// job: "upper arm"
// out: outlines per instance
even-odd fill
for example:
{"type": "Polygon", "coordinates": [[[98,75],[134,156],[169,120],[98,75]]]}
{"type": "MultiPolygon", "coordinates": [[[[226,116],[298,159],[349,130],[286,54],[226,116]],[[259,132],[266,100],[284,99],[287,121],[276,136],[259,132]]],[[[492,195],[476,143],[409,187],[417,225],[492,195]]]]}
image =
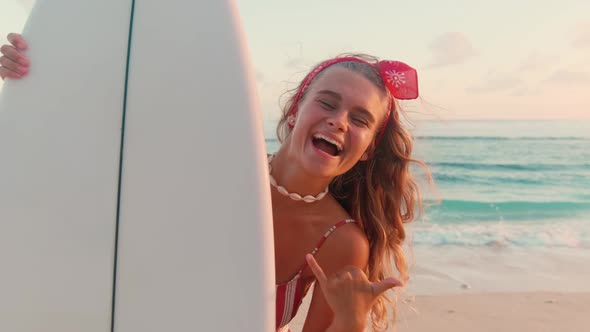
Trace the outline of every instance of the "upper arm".
{"type": "MultiPolygon", "coordinates": [[[[343,269],[344,267],[352,265],[364,270],[368,262],[369,250],[369,244],[365,236],[360,229],[351,227],[346,227],[334,233],[325,244],[317,254],[316,259],[328,278],[343,269]]],[[[316,283],[314,288],[311,302],[303,328],[302,332],[323,332],[329,327],[333,319],[333,312],[326,301],[318,284],[316,283]]]]}

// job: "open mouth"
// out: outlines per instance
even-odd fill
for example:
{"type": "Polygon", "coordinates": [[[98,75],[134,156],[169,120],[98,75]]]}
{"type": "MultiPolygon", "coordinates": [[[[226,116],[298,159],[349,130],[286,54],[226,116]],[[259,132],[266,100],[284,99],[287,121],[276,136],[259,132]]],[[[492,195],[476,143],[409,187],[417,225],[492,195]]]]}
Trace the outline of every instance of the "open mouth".
{"type": "Polygon", "coordinates": [[[329,138],[322,135],[314,135],[312,138],[312,142],[315,147],[320,150],[332,156],[338,156],[342,151],[341,145],[337,142],[329,138]]]}

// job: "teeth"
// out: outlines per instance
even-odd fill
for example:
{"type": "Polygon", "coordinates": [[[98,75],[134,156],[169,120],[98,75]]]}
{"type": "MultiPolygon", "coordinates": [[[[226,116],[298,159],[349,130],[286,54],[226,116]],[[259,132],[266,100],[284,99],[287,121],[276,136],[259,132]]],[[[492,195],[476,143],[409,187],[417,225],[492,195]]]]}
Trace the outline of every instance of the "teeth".
{"type": "Polygon", "coordinates": [[[317,134],[313,136],[313,137],[317,139],[322,139],[332,144],[334,144],[337,148],[338,152],[341,152],[343,148],[342,149],[342,145],[338,142],[321,134],[317,134]]]}

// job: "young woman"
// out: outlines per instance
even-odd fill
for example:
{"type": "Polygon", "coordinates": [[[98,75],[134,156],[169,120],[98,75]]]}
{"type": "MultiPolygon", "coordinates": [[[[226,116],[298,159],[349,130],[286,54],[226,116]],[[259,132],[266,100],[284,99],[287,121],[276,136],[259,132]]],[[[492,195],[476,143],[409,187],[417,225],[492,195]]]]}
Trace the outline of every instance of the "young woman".
{"type": "MultiPolygon", "coordinates": [[[[414,219],[416,209],[421,206],[419,190],[409,170],[410,163],[424,164],[412,158],[412,137],[402,124],[397,99],[414,99],[418,97],[417,72],[403,62],[381,61],[369,56],[351,55],[329,59],[317,65],[292,92],[282,112],[277,131],[281,146],[269,159],[274,227],[277,290],[276,331],[288,331],[288,323],[295,315],[302,299],[315,280],[320,286],[315,287],[303,331],[364,331],[368,313],[376,330],[387,329],[387,305],[396,305],[384,292],[390,288],[401,285],[408,279],[407,266],[402,247],[405,237],[404,224],[414,219]],[[399,280],[387,277],[393,274],[393,261],[399,280]]],[[[23,53],[27,46],[20,34],[9,34],[10,45],[1,46],[0,73],[1,78],[20,78],[27,74],[30,63],[23,53]]]]}

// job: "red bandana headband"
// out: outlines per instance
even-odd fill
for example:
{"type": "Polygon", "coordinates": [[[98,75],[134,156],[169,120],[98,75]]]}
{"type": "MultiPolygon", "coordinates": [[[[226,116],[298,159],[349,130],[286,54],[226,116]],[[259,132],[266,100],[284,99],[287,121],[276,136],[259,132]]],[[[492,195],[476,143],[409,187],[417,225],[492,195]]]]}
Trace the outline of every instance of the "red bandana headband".
{"type": "Polygon", "coordinates": [[[389,92],[389,103],[386,118],[378,136],[377,142],[380,141],[389,118],[393,104],[393,98],[404,100],[416,99],[418,96],[418,84],[417,71],[413,68],[403,62],[386,60],[373,64],[360,58],[350,56],[348,57],[341,57],[328,60],[320,64],[306,76],[298,92],[288,113],[290,115],[297,105],[303,94],[312,81],[320,72],[334,64],[341,62],[346,62],[350,61],[354,62],[363,63],[377,70],[380,74],[386,87],[389,92]]]}

